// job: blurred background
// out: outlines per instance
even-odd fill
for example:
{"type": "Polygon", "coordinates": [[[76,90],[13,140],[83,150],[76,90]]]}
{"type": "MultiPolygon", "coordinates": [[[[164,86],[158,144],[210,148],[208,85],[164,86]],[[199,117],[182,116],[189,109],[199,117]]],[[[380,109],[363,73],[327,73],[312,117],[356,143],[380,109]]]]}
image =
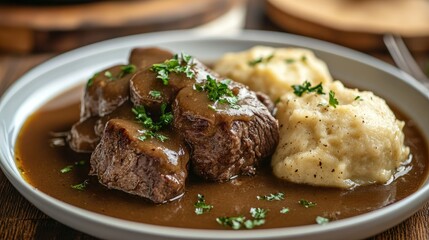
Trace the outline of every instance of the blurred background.
{"type": "MultiPolygon", "coordinates": [[[[383,38],[387,33],[401,36],[425,75],[429,75],[429,0],[258,0],[98,0],[0,0],[0,96],[10,85],[30,68],[65,51],[110,38],[142,33],[181,29],[194,29],[208,35],[223,35],[246,29],[278,31],[308,36],[332,42],[364,52],[394,65],[383,38]]],[[[0,171],[0,192],[3,197],[0,198],[0,232],[7,233],[11,236],[24,230],[30,238],[45,239],[59,238],[67,236],[67,239],[90,239],[90,237],[69,228],[51,219],[33,207],[16,192],[0,171]]],[[[395,239],[395,233],[404,234],[400,226],[377,238],[382,239],[395,239]]],[[[400,225],[404,229],[411,222],[400,225]]]]}
{"type": "Polygon", "coordinates": [[[302,0],[298,1],[290,0],[203,0],[109,0],[0,0],[0,57],[11,56],[32,56],[42,54],[57,54],[81,46],[107,39],[134,34],[179,29],[197,28],[209,34],[223,34],[244,28],[280,31],[304,35],[325,40],[366,52],[389,61],[382,38],[385,33],[394,33],[402,36],[420,65],[425,71],[429,71],[429,64],[426,57],[429,49],[429,0],[302,0]]]}

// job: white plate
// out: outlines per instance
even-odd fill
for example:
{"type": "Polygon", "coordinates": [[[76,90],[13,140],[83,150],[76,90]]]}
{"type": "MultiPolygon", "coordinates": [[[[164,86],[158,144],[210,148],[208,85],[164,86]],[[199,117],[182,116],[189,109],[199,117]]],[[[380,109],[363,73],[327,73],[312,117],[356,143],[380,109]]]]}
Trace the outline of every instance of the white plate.
{"type": "Polygon", "coordinates": [[[38,208],[53,218],[73,228],[104,239],[273,239],[343,239],[345,235],[349,239],[361,239],[383,231],[405,220],[425,204],[429,198],[429,185],[428,181],[414,194],[394,204],[372,212],[322,225],[313,225],[274,229],[243,231],[221,230],[196,230],[157,226],[122,220],[94,213],[62,202],[39,191],[24,181],[16,167],[14,159],[14,149],[17,135],[23,123],[29,115],[49,100],[74,86],[81,84],[96,72],[115,63],[125,63],[131,48],[141,46],[159,46],[178,52],[186,52],[204,61],[213,61],[225,52],[245,50],[255,45],[267,45],[276,47],[295,46],[312,49],[318,57],[326,61],[333,75],[346,83],[360,88],[372,90],[386,99],[404,113],[413,119],[428,142],[429,138],[429,91],[408,75],[391,66],[364,54],[321,41],[282,33],[255,31],[245,31],[234,36],[224,37],[205,37],[191,31],[174,31],[132,36],[105,41],[77,49],[54,58],[31,70],[17,81],[2,97],[0,104],[0,166],[9,180],[20,193],[38,208]]]}

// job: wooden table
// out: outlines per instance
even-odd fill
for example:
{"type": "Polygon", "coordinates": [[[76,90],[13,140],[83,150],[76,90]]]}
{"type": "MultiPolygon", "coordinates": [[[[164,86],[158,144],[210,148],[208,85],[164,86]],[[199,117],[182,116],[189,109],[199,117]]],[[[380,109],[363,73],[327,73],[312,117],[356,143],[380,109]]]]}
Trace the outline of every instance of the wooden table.
{"type": "MultiPolygon", "coordinates": [[[[50,218],[33,206],[16,191],[6,178],[2,172],[0,172],[0,239],[94,239],[93,237],[70,228],[50,218]]],[[[32,67],[56,55],[55,53],[46,53],[23,56],[0,55],[0,95],[17,79],[28,70],[32,67]]],[[[424,207],[410,218],[397,226],[369,239],[429,239],[429,202],[424,207]]],[[[263,15],[261,3],[258,1],[250,1],[248,5],[248,14],[246,20],[246,28],[270,30],[280,30],[263,15]]],[[[378,56],[391,62],[386,53],[373,53],[378,56]]]]}

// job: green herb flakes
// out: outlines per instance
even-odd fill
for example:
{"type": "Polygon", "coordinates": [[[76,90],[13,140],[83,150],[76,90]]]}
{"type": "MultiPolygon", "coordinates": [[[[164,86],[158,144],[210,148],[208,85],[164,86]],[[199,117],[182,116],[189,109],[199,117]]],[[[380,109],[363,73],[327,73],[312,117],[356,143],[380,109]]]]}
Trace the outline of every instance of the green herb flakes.
{"type": "Polygon", "coordinates": [[[285,61],[287,64],[291,64],[295,62],[295,59],[289,58],[287,59],[285,59],[285,61]]]}
{"type": "Polygon", "coordinates": [[[244,224],[245,228],[250,229],[252,229],[258,226],[260,226],[264,224],[265,224],[265,219],[249,219],[244,222],[244,224]]]}
{"type": "Polygon", "coordinates": [[[272,53],[271,55],[264,57],[260,57],[255,59],[248,62],[248,65],[253,67],[254,66],[261,63],[268,63],[274,56],[272,53]]]}
{"type": "Polygon", "coordinates": [[[281,214],[285,214],[289,212],[290,211],[289,208],[283,207],[280,211],[281,214]]]}
{"type": "Polygon", "coordinates": [[[108,78],[108,80],[112,81],[117,79],[115,77],[114,78],[111,72],[109,71],[105,71],[104,74],[104,76],[108,78]]]}
{"type": "Polygon", "coordinates": [[[206,90],[208,98],[208,99],[216,103],[224,104],[228,104],[233,108],[238,108],[239,106],[237,105],[238,101],[238,97],[233,94],[232,90],[228,88],[229,83],[230,85],[231,80],[227,79],[221,81],[217,81],[212,77],[208,74],[205,82],[201,84],[194,84],[194,89],[201,92],[206,90]]]}
{"type": "Polygon", "coordinates": [[[327,218],[321,217],[322,216],[317,216],[315,220],[317,224],[323,225],[328,223],[331,221],[327,218]]]}
{"type": "Polygon", "coordinates": [[[316,92],[317,94],[324,95],[322,83],[320,83],[317,85],[313,87],[312,87],[310,82],[306,81],[301,85],[292,85],[293,91],[294,89],[294,94],[300,97],[305,93],[307,93],[316,92]]]}
{"type": "Polygon", "coordinates": [[[250,211],[251,216],[256,219],[265,219],[268,212],[268,210],[261,208],[251,208],[250,211]]]}
{"type": "Polygon", "coordinates": [[[195,209],[195,213],[198,215],[200,215],[206,212],[209,212],[213,207],[212,205],[206,204],[205,200],[203,195],[199,194],[197,196],[197,201],[194,205],[195,209]]]}
{"type": "Polygon", "coordinates": [[[335,92],[331,90],[330,89],[329,96],[329,105],[333,106],[335,109],[336,107],[339,103],[337,99],[335,97],[335,92]]]}
{"type": "Polygon", "coordinates": [[[92,86],[96,77],[100,74],[99,73],[95,73],[87,82],[86,86],[87,88],[92,86]]]}
{"type": "Polygon", "coordinates": [[[72,171],[73,167],[73,165],[69,165],[65,167],[60,170],[61,173],[67,173],[71,171],[72,171]]]}
{"type": "Polygon", "coordinates": [[[82,191],[86,188],[89,183],[89,180],[88,179],[79,184],[73,185],[71,185],[71,188],[82,191]]]}
{"type": "Polygon", "coordinates": [[[169,74],[173,72],[176,73],[182,73],[186,75],[186,77],[192,79],[195,75],[195,71],[191,68],[194,64],[193,62],[193,58],[189,55],[183,53],[179,55],[176,54],[172,59],[170,59],[163,62],[164,63],[153,64],[150,70],[157,73],[157,78],[161,80],[163,80],[162,81],[164,85],[168,85],[169,81],[169,74]]]}
{"type": "MultiPolygon", "coordinates": [[[[216,218],[216,222],[224,226],[230,227],[235,230],[237,230],[241,228],[244,223],[246,219],[244,216],[240,216],[236,217],[220,217],[216,218]]],[[[250,225],[249,226],[250,228],[250,225]]]]}
{"type": "Polygon", "coordinates": [[[137,69],[135,65],[131,64],[123,66],[121,68],[121,73],[119,74],[122,74],[121,77],[128,74],[135,73],[137,69]]]}
{"type": "Polygon", "coordinates": [[[298,203],[306,208],[315,207],[317,204],[313,202],[305,200],[306,199],[302,199],[298,201],[298,203]]]}
{"type": "Polygon", "coordinates": [[[152,90],[148,92],[150,93],[149,94],[152,98],[157,99],[161,99],[162,95],[160,91],[152,90]]]}
{"type": "Polygon", "coordinates": [[[284,193],[280,192],[274,194],[272,194],[261,196],[257,196],[258,201],[259,200],[276,201],[284,200],[284,193]]]}
{"type": "Polygon", "coordinates": [[[249,211],[253,219],[245,219],[247,218],[243,216],[233,217],[222,217],[216,218],[216,221],[221,225],[230,227],[235,230],[239,229],[243,227],[247,229],[252,229],[258,226],[265,224],[265,219],[268,212],[268,210],[260,208],[251,208],[250,211],[249,211]]]}
{"type": "Polygon", "coordinates": [[[69,165],[60,170],[61,173],[67,173],[73,170],[74,166],[81,166],[85,165],[85,161],[83,160],[79,161],[74,162],[74,165],[69,165]]]}
{"type": "Polygon", "coordinates": [[[158,131],[167,126],[170,125],[173,120],[173,116],[172,112],[166,112],[167,104],[163,103],[161,106],[161,114],[158,121],[155,122],[147,113],[144,106],[136,106],[132,108],[132,112],[135,114],[136,118],[146,129],[142,130],[138,130],[141,135],[138,138],[139,140],[144,141],[150,138],[155,138],[162,142],[168,140],[168,137],[157,132],[158,131]]]}

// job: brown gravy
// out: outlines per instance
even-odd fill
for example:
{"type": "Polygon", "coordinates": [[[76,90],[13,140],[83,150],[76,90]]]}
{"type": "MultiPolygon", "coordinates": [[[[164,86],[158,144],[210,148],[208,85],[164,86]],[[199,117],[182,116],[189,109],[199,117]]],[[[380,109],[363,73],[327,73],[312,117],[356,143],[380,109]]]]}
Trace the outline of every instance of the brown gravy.
{"type": "Polygon", "coordinates": [[[410,119],[406,119],[396,111],[397,116],[406,121],[405,129],[406,143],[410,147],[413,158],[410,172],[389,185],[377,185],[358,187],[353,190],[346,190],[306,186],[289,183],[277,179],[272,175],[268,159],[265,165],[259,168],[256,177],[240,177],[230,182],[220,184],[202,181],[191,176],[187,183],[185,195],[180,199],[163,205],[155,205],[137,197],[115,190],[109,190],[98,183],[97,179],[88,177],[90,155],[75,153],[67,147],[49,147],[50,132],[67,131],[79,118],[81,87],[65,93],[49,102],[30,117],[21,129],[16,145],[16,160],[26,180],[36,188],[60,200],[87,210],[123,219],[151,224],[189,228],[212,229],[226,229],[214,221],[218,217],[243,215],[250,218],[249,210],[252,206],[269,209],[265,225],[257,228],[273,228],[314,224],[316,216],[328,217],[332,220],[341,219],[372,211],[401,200],[416,191],[426,179],[428,168],[428,155],[427,144],[410,119]],[[194,204],[199,193],[204,195],[207,203],[215,207],[209,212],[199,216],[194,213],[194,204]],[[285,199],[281,201],[269,201],[257,200],[256,196],[284,191],[285,199]],[[82,160],[86,161],[84,166],[75,166],[71,172],[61,174],[60,170],[66,166],[82,160]],[[81,183],[88,178],[90,184],[82,192],[69,186],[81,183]],[[301,198],[318,204],[314,207],[306,208],[297,203],[301,198]],[[291,209],[286,215],[278,212],[284,207],[291,209]]]}

